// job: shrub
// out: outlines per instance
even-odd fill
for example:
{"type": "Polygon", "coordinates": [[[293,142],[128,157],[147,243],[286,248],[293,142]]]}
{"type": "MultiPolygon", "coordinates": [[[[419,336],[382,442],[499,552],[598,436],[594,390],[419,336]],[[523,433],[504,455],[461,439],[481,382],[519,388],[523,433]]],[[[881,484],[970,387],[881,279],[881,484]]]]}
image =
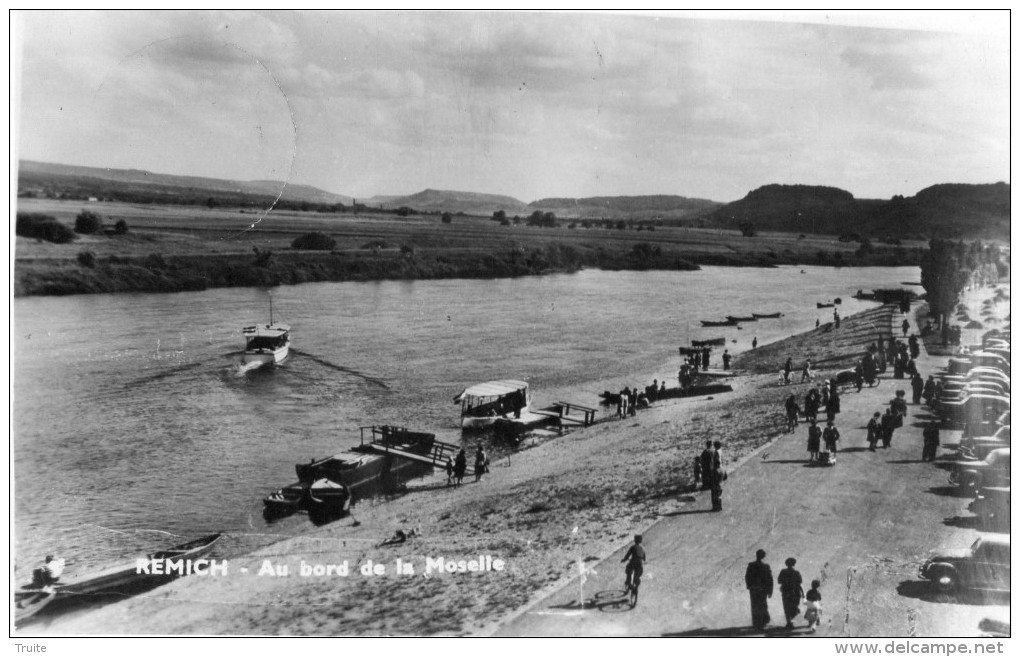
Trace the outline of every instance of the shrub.
{"type": "Polygon", "coordinates": [[[76,217],[74,232],[81,234],[93,234],[99,232],[102,228],[102,216],[88,210],[82,210],[76,217]]]}
{"type": "Polygon", "coordinates": [[[125,219],[120,219],[115,223],[114,228],[114,233],[118,235],[122,235],[128,233],[128,225],[125,219]]]}
{"type": "Polygon", "coordinates": [[[740,223],[738,227],[744,237],[752,237],[756,236],[756,228],[753,223],[745,221],[740,223]]]}
{"type": "Polygon", "coordinates": [[[93,252],[85,250],[78,253],[77,258],[79,265],[90,268],[94,268],[96,261],[96,256],[93,252]]]}
{"type": "Polygon", "coordinates": [[[390,248],[390,244],[385,241],[381,240],[374,240],[364,244],[360,246],[361,249],[372,250],[381,249],[385,249],[390,248]]]}
{"type": "Polygon", "coordinates": [[[334,249],[336,245],[335,239],[321,232],[311,232],[300,236],[294,239],[291,246],[296,249],[329,251],[334,249]]]}
{"type": "Polygon", "coordinates": [[[444,212],[442,215],[441,219],[442,223],[447,224],[453,223],[452,222],[452,215],[448,212],[444,212]]]}
{"type": "Polygon", "coordinates": [[[76,237],[72,230],[49,215],[37,213],[18,213],[16,219],[16,234],[22,236],[61,244],[73,241],[76,237]]]}
{"type": "Polygon", "coordinates": [[[409,256],[413,256],[415,252],[413,247],[405,244],[400,247],[400,251],[402,255],[409,256]]]}

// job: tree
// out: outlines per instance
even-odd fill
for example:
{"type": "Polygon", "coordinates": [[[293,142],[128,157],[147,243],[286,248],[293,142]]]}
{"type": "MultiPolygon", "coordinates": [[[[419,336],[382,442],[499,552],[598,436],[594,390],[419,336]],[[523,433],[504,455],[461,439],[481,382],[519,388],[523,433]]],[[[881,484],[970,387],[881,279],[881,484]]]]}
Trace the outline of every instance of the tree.
{"type": "Polygon", "coordinates": [[[59,244],[68,243],[77,238],[72,230],[49,215],[38,213],[23,213],[19,212],[16,217],[16,235],[59,244]]]}
{"type": "Polygon", "coordinates": [[[493,220],[500,222],[502,224],[503,221],[506,220],[506,212],[503,210],[498,210],[493,213],[493,220]]]}
{"type": "Polygon", "coordinates": [[[115,223],[114,228],[114,233],[118,235],[127,234],[129,229],[126,220],[120,219],[115,223]]]}
{"type": "Polygon", "coordinates": [[[87,250],[77,253],[77,262],[82,266],[89,268],[95,268],[96,257],[95,253],[87,250]]]}
{"type": "Polygon", "coordinates": [[[74,231],[80,234],[93,234],[99,232],[102,228],[102,216],[88,210],[83,210],[77,215],[76,219],[74,231]]]}
{"type": "Polygon", "coordinates": [[[938,317],[941,324],[945,327],[945,320],[956,306],[971,273],[961,265],[961,256],[965,254],[965,249],[947,240],[932,239],[929,243],[929,250],[921,257],[921,282],[927,294],[927,299],[932,315],[938,317]]]}
{"type": "Polygon", "coordinates": [[[756,229],[753,223],[748,221],[744,221],[739,224],[738,227],[744,237],[751,237],[756,236],[756,229]]]}
{"type": "Polygon", "coordinates": [[[451,224],[452,222],[452,215],[448,212],[443,212],[441,219],[442,223],[447,224],[451,224]]]}

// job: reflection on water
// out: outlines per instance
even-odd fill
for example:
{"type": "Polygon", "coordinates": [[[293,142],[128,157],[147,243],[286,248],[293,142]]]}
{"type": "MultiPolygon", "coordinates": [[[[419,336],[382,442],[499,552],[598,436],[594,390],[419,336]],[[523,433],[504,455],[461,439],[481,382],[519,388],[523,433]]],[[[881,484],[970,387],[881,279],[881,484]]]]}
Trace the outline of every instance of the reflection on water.
{"type": "Polygon", "coordinates": [[[674,378],[680,362],[676,347],[693,339],[724,336],[731,354],[806,329],[831,318],[831,309],[817,310],[814,304],[841,296],[843,316],[874,305],[852,299],[853,292],[918,280],[917,268],[824,269],[787,267],[775,269],[706,268],[697,272],[587,272],[519,279],[307,284],[273,290],[276,318],[293,326],[292,354],[284,363],[237,376],[243,326],[263,319],[266,290],[226,289],[167,295],[106,295],[14,300],[14,445],[16,553],[20,578],[48,551],[68,558],[68,573],[214,531],[231,532],[220,551],[251,547],[308,526],[300,517],[267,526],[261,515],[263,495],[294,480],[294,463],[340,451],[356,443],[359,425],[392,424],[437,433],[442,441],[461,441],[454,396],[467,386],[488,379],[517,378],[529,380],[537,404],[562,399],[595,406],[600,392],[674,378]],[[728,328],[701,328],[700,320],[781,311],[785,316],[728,328]]]}

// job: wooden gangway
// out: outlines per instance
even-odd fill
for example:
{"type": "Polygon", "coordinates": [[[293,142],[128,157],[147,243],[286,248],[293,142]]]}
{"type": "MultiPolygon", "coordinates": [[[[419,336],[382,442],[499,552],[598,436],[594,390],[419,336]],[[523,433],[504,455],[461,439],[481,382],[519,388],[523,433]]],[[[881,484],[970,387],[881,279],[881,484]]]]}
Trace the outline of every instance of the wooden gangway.
{"type": "Polygon", "coordinates": [[[597,412],[597,410],[592,408],[569,402],[558,401],[548,407],[543,409],[534,410],[530,411],[535,414],[544,416],[558,420],[561,428],[565,426],[588,426],[594,423],[597,412]],[[575,415],[571,415],[572,411],[575,415]]]}
{"type": "MultiPolygon", "coordinates": [[[[361,443],[358,450],[381,454],[386,454],[438,467],[445,467],[447,460],[454,462],[458,452],[463,448],[459,445],[436,440],[435,434],[412,432],[404,428],[385,426],[360,427],[361,443]]],[[[474,474],[473,468],[468,467],[465,474],[474,474]]]]}

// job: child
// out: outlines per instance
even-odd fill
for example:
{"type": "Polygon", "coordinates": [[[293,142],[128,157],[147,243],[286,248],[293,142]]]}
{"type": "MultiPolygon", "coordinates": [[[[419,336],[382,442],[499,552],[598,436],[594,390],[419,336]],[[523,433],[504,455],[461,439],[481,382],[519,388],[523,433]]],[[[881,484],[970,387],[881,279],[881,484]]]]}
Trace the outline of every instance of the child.
{"type": "Polygon", "coordinates": [[[448,458],[446,462],[445,468],[447,477],[447,481],[446,485],[450,487],[453,483],[454,468],[452,460],[448,458]]]}
{"type": "Polygon", "coordinates": [[[819,590],[820,584],[820,580],[812,580],[811,585],[811,589],[807,592],[806,597],[807,602],[806,606],[805,619],[809,622],[808,633],[815,633],[817,624],[819,624],[822,611],[821,601],[822,597],[819,590]]]}

